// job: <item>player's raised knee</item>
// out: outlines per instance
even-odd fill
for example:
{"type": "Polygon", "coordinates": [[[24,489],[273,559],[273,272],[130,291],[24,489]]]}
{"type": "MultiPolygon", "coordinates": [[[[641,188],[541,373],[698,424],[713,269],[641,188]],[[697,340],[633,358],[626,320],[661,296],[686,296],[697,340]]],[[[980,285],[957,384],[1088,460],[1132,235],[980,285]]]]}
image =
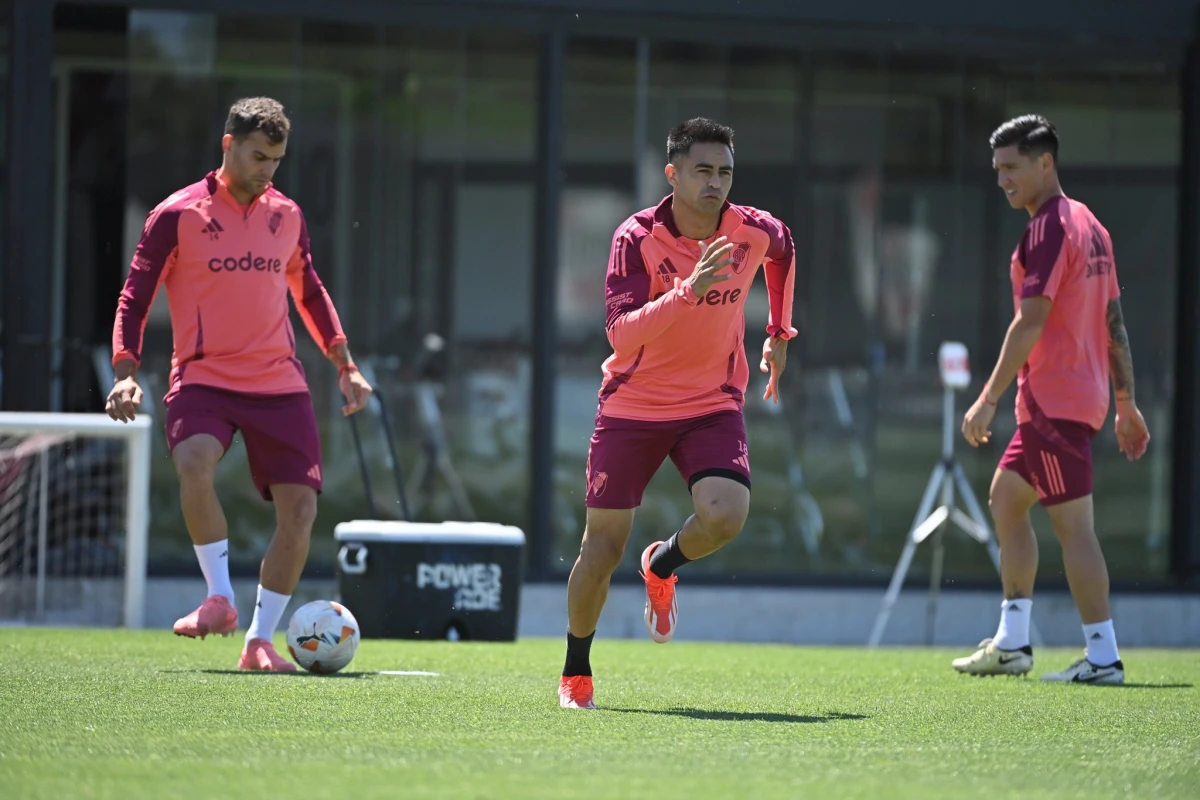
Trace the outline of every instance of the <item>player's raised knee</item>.
{"type": "Polygon", "coordinates": [[[696,509],[697,518],[711,539],[723,544],[733,540],[741,532],[748,515],[748,507],[738,502],[727,502],[710,504],[696,509]]]}
{"type": "Polygon", "coordinates": [[[214,438],[207,436],[196,436],[179,443],[172,452],[172,459],[181,482],[194,485],[199,484],[210,485],[214,482],[216,468],[224,450],[214,438]]]}

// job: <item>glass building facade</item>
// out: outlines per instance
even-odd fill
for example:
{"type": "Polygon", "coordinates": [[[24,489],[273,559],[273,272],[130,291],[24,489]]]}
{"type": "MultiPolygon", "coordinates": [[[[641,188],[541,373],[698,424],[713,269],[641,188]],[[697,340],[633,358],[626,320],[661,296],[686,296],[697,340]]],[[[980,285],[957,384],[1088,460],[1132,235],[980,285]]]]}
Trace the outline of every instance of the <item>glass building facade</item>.
{"type": "MultiPolygon", "coordinates": [[[[1097,524],[1116,586],[1181,586],[1198,566],[1195,394],[1198,248],[1187,238],[1197,210],[1192,3],[1165,3],[1187,26],[1123,27],[1078,37],[1064,26],[1036,31],[990,30],[988,19],[872,21],[801,19],[789,3],[760,3],[726,26],[705,25],[706,3],[685,20],[662,4],[540,2],[517,9],[485,2],[381,10],[378,3],[300,4],[285,16],[255,2],[51,2],[49,11],[15,0],[5,6],[0,42],[7,79],[0,88],[0,248],[5,254],[4,290],[40,299],[30,309],[4,302],[4,407],[98,412],[106,386],[95,354],[107,348],[115,300],[147,212],[169,194],[219,165],[222,127],[229,105],[242,96],[269,94],[287,106],[294,130],[275,184],[305,209],[316,265],[339,309],[354,354],[380,388],[392,419],[409,501],[421,520],[475,518],[518,525],[530,536],[528,579],[562,580],[575,557],[584,521],[584,468],[604,356],[603,282],[612,231],[630,214],[663,198],[666,131],[677,122],[701,114],[736,129],[735,202],[767,209],[790,225],[797,245],[796,326],[780,407],[766,405],[754,370],[746,412],[755,482],[750,519],[738,542],[693,567],[695,579],[743,583],[880,582],[889,577],[941,444],[941,397],[934,358],[940,341],[959,340],[971,349],[975,385],[959,397],[960,414],[986,378],[1012,314],[1008,261],[1027,220],[997,190],[986,137],[997,124],[1019,113],[1043,112],[1060,126],[1063,188],[1091,207],[1113,234],[1140,400],[1154,439],[1145,460],[1129,465],[1117,450],[1110,419],[1095,441],[1097,524]],[[42,126],[19,134],[34,162],[20,164],[18,187],[41,181],[25,211],[12,182],[12,126],[29,120],[42,126]],[[7,250],[15,232],[21,258],[45,258],[34,276],[22,273],[7,250]],[[44,377],[33,389],[19,387],[24,359],[44,377]],[[49,39],[21,43],[17,24],[49,39]],[[12,109],[15,96],[42,104],[12,109]],[[445,348],[425,349],[432,333],[445,348]]],[[[326,484],[312,556],[314,575],[332,570],[334,523],[369,515],[352,429],[340,416],[333,371],[302,332],[298,352],[309,373],[323,434],[326,484]]],[[[254,494],[242,448],[233,448],[218,477],[240,561],[253,570],[272,531],[274,511],[254,494]]],[[[159,572],[192,563],[163,436],[155,440],[151,563],[159,572]]],[[[634,544],[671,534],[691,512],[687,489],[669,462],[652,481],[635,521],[634,544]]],[[[145,365],[153,412],[161,415],[172,338],[161,297],[147,325],[145,365]]],[[[358,421],[380,515],[390,515],[397,502],[378,415],[358,421]]],[[[946,578],[966,584],[996,580],[985,551],[969,539],[947,538],[946,578]]],[[[957,453],[981,501],[1014,422],[1002,412],[991,446],[957,453]]],[[[746,305],[747,345],[756,364],[768,307],[761,278],[746,305]]],[[[1058,546],[1042,548],[1042,575],[1062,580],[1058,546]]],[[[1034,527],[1052,544],[1049,522],[1039,510],[1034,527]]],[[[632,576],[639,546],[630,546],[622,575],[632,576]]]]}

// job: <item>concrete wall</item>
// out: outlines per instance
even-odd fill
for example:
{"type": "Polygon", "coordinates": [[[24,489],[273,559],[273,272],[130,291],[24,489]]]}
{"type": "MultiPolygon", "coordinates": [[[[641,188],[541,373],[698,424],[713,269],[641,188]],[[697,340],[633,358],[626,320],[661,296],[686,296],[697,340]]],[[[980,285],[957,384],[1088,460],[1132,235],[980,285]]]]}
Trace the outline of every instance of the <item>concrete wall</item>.
{"type": "MultiPolygon", "coordinates": [[[[880,606],[883,590],[689,587],[684,583],[680,590],[681,619],[676,639],[683,641],[717,641],[859,646],[866,643],[880,606]]],[[[1129,647],[1200,647],[1200,595],[1118,595],[1113,598],[1113,613],[1120,644],[1129,647]]],[[[942,592],[936,612],[934,645],[970,646],[995,632],[1000,597],[994,592],[942,592]]],[[[58,599],[48,624],[113,625],[120,618],[121,586],[117,581],[89,581],[85,587],[50,586],[46,597],[58,599]]],[[[518,634],[524,637],[562,637],[565,631],[565,584],[534,584],[523,587],[518,634]]],[[[147,586],[146,626],[169,629],[176,619],[192,610],[206,591],[202,579],[152,579],[147,586]]],[[[1042,593],[1036,597],[1034,619],[1046,646],[1082,646],[1082,633],[1073,602],[1067,593],[1042,593]]],[[[643,623],[644,591],[638,586],[613,587],[597,633],[600,638],[648,638],[643,623]]],[[[889,645],[926,645],[927,591],[903,592],[893,611],[883,642],[889,645]]],[[[289,612],[308,600],[335,597],[336,587],[332,581],[304,581],[295,594],[289,612]]],[[[234,581],[242,630],[249,624],[255,600],[254,580],[234,581]]],[[[14,607],[0,603],[0,616],[14,607]]]]}
{"type": "MultiPolygon", "coordinates": [[[[880,607],[884,591],[853,589],[788,589],[688,587],[683,582],[679,590],[680,618],[676,640],[758,642],[857,646],[866,644],[880,607]]],[[[1114,596],[1112,603],[1115,625],[1121,645],[1133,647],[1200,647],[1200,595],[1114,596]]],[[[1001,596],[990,592],[941,592],[934,627],[934,645],[967,646],[995,633],[1001,596]]],[[[562,636],[565,630],[565,586],[535,585],[524,587],[519,630],[523,636],[562,636]]],[[[1082,646],[1083,638],[1077,613],[1069,593],[1037,595],[1033,617],[1046,646],[1082,646]]],[[[598,631],[598,637],[647,638],[643,617],[645,594],[640,587],[616,587],[611,591],[598,631]]],[[[902,592],[892,612],[883,642],[888,645],[926,645],[927,591],[902,592]]]]}

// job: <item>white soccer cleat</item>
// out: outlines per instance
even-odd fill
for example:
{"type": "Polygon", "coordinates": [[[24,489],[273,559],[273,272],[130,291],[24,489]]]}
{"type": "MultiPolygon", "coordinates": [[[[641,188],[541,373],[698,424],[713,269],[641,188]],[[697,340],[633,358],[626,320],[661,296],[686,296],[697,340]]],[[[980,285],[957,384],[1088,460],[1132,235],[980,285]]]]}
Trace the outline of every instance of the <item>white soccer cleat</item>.
{"type": "Polygon", "coordinates": [[[1003,650],[998,648],[990,637],[981,642],[977,651],[970,656],[956,659],[951,664],[958,672],[979,676],[1010,675],[1017,676],[1026,674],[1033,669],[1033,652],[1030,646],[1014,650],[1003,650]]]}
{"type": "Polygon", "coordinates": [[[1046,674],[1041,677],[1041,681],[1079,683],[1101,685],[1120,685],[1124,683],[1125,677],[1123,663],[1119,660],[1108,666],[1103,667],[1093,664],[1084,657],[1074,662],[1066,669],[1060,672],[1046,674]]]}

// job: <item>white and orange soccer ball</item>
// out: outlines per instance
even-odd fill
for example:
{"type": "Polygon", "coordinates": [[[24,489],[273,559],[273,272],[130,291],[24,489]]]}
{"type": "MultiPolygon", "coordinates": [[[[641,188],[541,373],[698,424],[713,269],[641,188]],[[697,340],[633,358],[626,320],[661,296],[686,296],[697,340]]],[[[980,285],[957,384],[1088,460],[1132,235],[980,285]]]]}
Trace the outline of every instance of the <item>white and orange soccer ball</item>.
{"type": "Polygon", "coordinates": [[[355,656],[360,640],[360,630],[356,620],[349,610],[339,603],[323,600],[316,600],[308,603],[297,609],[290,619],[287,632],[288,649],[299,666],[313,673],[326,674],[335,673],[347,666],[355,656]]]}

